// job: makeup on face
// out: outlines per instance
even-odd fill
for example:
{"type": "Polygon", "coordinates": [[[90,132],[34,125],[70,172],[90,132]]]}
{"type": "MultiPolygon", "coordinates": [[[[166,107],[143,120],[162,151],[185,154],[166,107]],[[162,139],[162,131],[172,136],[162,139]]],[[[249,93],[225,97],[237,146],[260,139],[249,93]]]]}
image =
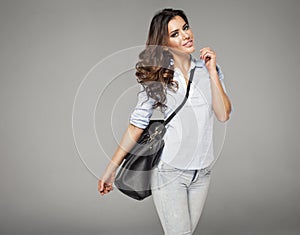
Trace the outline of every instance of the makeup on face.
{"type": "Polygon", "coordinates": [[[190,53],[194,52],[195,48],[194,47],[193,33],[191,29],[187,23],[179,16],[175,16],[172,20],[171,19],[168,25],[169,36],[168,41],[168,46],[172,47],[172,48],[184,53],[190,53]]]}

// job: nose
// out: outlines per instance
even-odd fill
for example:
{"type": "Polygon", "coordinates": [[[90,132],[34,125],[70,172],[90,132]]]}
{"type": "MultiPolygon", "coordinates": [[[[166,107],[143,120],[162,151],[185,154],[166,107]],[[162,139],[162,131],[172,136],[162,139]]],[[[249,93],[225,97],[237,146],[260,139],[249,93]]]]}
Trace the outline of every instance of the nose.
{"type": "Polygon", "coordinates": [[[190,37],[189,33],[185,31],[181,32],[183,33],[183,39],[189,39],[190,37]]]}

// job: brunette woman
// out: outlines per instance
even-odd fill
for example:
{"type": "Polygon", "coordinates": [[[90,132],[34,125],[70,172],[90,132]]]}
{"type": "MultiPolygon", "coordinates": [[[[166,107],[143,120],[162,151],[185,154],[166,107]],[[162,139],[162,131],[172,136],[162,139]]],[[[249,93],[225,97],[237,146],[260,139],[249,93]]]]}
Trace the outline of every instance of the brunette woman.
{"type": "Polygon", "coordinates": [[[130,117],[130,123],[112,159],[98,183],[98,189],[101,195],[106,194],[112,190],[115,174],[118,167],[122,162],[126,154],[133,146],[147,126],[155,108],[160,108],[166,118],[177,108],[184,98],[191,69],[195,68],[194,76],[188,101],[167,126],[167,130],[164,137],[165,145],[160,161],[153,171],[151,181],[153,200],[165,234],[171,235],[192,234],[199,220],[207,196],[210,180],[211,167],[214,160],[212,140],[213,136],[213,114],[221,122],[226,122],[229,118],[231,111],[231,103],[226,93],[223,80],[224,76],[216,61],[216,53],[209,47],[201,48],[198,60],[190,55],[195,51],[194,36],[185,13],[181,10],[163,9],[154,16],[151,22],[145,50],[140,54],[138,63],[136,65],[136,76],[143,89],[138,95],[138,102],[130,117]]]}

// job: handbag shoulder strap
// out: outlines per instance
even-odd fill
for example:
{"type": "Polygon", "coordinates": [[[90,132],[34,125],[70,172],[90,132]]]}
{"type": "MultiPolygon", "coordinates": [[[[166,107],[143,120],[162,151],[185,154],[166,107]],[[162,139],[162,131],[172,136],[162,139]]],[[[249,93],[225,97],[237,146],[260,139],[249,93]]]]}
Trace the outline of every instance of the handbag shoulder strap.
{"type": "Polygon", "coordinates": [[[190,75],[188,83],[186,92],[184,100],[182,102],[172,114],[165,120],[163,124],[166,125],[171,121],[171,120],[179,111],[184,105],[186,102],[188,98],[191,84],[194,76],[195,68],[197,67],[195,67],[190,71],[190,75]]]}

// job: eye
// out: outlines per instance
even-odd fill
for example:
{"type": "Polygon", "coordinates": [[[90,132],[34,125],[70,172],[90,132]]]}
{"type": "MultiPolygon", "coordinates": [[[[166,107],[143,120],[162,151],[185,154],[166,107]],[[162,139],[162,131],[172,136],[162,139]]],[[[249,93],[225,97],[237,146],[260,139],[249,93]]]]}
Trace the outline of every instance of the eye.
{"type": "Polygon", "coordinates": [[[185,24],[183,28],[184,31],[185,29],[185,31],[191,28],[189,26],[188,24],[185,24]]]}
{"type": "Polygon", "coordinates": [[[175,32],[171,34],[170,37],[177,37],[178,36],[178,32],[175,32]]]}

